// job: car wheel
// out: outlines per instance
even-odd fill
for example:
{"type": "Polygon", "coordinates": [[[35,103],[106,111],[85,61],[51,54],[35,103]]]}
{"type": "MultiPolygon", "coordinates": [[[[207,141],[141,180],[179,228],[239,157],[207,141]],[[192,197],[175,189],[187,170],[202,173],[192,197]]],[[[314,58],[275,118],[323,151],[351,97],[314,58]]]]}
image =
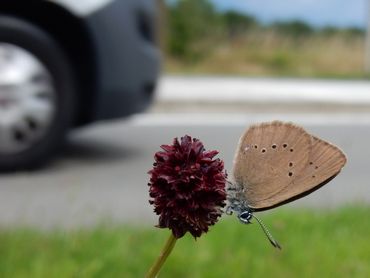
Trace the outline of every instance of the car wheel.
{"type": "Polygon", "coordinates": [[[5,171],[21,169],[29,169],[41,166],[52,157],[63,141],[72,121],[75,90],[72,69],[64,52],[55,40],[46,32],[40,28],[26,21],[8,16],[0,16],[0,171],[5,171]]]}

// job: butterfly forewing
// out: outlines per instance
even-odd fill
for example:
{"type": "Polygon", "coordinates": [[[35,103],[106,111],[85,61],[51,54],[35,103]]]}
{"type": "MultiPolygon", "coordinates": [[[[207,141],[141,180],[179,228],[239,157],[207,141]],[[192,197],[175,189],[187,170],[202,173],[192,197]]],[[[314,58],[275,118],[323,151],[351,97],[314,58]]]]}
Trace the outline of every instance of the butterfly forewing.
{"type": "Polygon", "coordinates": [[[243,188],[245,198],[249,206],[257,210],[273,206],[280,202],[279,193],[292,183],[296,177],[302,172],[309,163],[309,155],[312,144],[312,137],[301,128],[290,123],[284,123],[276,121],[271,123],[265,123],[250,127],[240,139],[235,158],[234,165],[234,178],[237,185],[243,188]]]}

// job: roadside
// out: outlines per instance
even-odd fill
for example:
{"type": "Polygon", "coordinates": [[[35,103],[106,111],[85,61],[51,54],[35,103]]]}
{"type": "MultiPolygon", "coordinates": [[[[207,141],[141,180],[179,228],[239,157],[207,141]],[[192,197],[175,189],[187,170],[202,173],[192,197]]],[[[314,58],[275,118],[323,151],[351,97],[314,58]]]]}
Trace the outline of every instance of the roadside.
{"type": "Polygon", "coordinates": [[[207,147],[218,150],[228,172],[232,169],[235,147],[242,132],[253,123],[274,120],[292,121],[303,126],[312,133],[334,143],[344,150],[348,158],[348,163],[339,177],[321,190],[287,206],[287,207],[334,208],[350,204],[362,203],[366,204],[370,203],[368,167],[370,128],[370,84],[362,81],[340,81],[336,84],[331,84],[332,81],[312,80],[271,80],[263,79],[225,78],[207,77],[203,80],[195,77],[167,77],[163,78],[152,113],[140,114],[125,120],[95,125],[88,128],[79,130],[71,134],[67,145],[60,157],[46,168],[39,171],[23,172],[0,176],[0,225],[7,227],[18,225],[49,229],[60,227],[66,228],[89,227],[102,223],[129,223],[154,225],[157,219],[148,201],[147,173],[153,162],[153,154],[158,151],[160,145],[170,143],[174,137],[189,134],[201,139],[207,147]],[[316,84],[323,82],[327,89],[322,89],[316,84]],[[327,113],[329,104],[336,113],[327,113]],[[348,108],[348,112],[339,109],[340,105],[348,108]],[[358,107],[363,107],[363,113],[358,113],[358,107]],[[258,110],[257,104],[266,109],[258,110]],[[322,111],[317,111],[321,104],[322,111]],[[307,109],[305,113],[299,110],[307,109]],[[350,96],[347,103],[346,96],[350,96]],[[169,107],[166,112],[165,105],[169,107]],[[284,92],[285,88],[291,88],[284,92]]]}
{"type": "Polygon", "coordinates": [[[191,112],[244,113],[263,112],[276,113],[314,113],[318,112],[326,113],[330,112],[337,113],[370,113],[370,81],[366,80],[307,79],[285,78],[261,78],[239,77],[211,76],[164,76],[160,81],[157,92],[157,100],[150,111],[154,113],[173,112],[181,113],[191,112]]]}

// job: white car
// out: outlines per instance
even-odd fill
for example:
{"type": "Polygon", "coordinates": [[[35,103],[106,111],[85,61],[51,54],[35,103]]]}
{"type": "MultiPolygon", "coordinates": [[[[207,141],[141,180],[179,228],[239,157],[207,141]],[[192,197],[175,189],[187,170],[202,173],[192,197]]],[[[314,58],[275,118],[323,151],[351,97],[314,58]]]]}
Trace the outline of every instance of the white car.
{"type": "Polygon", "coordinates": [[[0,0],[0,171],[4,171],[38,167],[47,161],[58,149],[70,128],[101,120],[123,117],[145,109],[151,102],[160,67],[160,54],[155,41],[156,2],[152,0],[45,0],[32,1],[11,0],[0,0]]]}

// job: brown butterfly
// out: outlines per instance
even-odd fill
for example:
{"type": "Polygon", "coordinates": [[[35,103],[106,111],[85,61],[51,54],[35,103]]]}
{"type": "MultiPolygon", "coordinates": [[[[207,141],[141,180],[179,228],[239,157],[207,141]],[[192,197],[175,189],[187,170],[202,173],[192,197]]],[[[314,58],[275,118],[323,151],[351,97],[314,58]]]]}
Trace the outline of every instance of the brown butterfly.
{"type": "Polygon", "coordinates": [[[231,214],[235,212],[243,223],[249,224],[253,216],[261,226],[273,246],[280,248],[280,246],[273,238],[261,221],[252,212],[267,210],[284,204],[305,196],[318,189],[334,178],[341,170],[347,161],[343,152],[337,147],[308,133],[302,128],[294,124],[276,121],[251,126],[241,137],[235,154],[233,175],[235,184],[230,183],[227,189],[229,204],[225,213],[231,214]]]}

